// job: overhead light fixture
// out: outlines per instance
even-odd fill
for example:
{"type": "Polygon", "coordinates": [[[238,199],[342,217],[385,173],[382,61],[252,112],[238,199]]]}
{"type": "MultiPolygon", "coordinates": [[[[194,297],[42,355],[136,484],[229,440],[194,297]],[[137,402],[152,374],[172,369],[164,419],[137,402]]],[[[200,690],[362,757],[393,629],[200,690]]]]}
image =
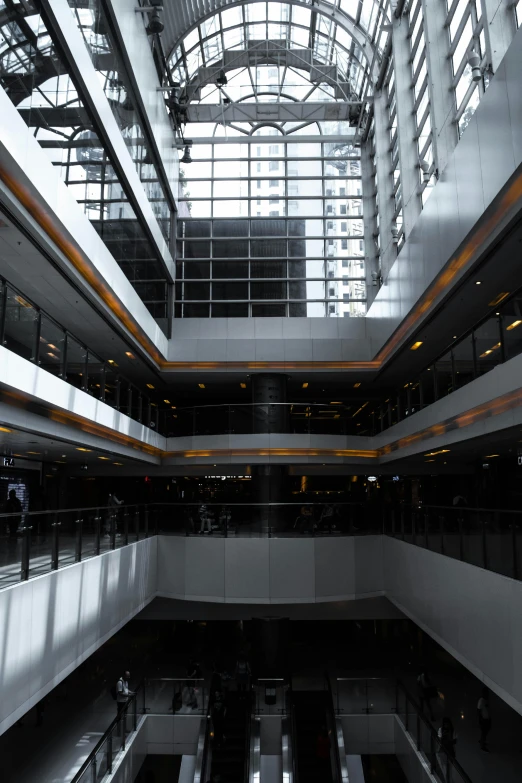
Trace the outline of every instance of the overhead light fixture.
{"type": "Polygon", "coordinates": [[[164,25],[161,18],[160,10],[157,6],[152,9],[150,16],[149,22],[146,28],[147,35],[155,35],[161,33],[164,29],[164,25]]]}
{"type": "Polygon", "coordinates": [[[104,461],[109,461],[110,459],[109,457],[103,456],[99,456],[98,459],[104,461]]]}
{"type": "Polygon", "coordinates": [[[430,463],[432,463],[436,461],[433,459],[428,459],[426,460],[425,461],[425,462],[430,463]]]}
{"type": "Polygon", "coordinates": [[[497,457],[501,456],[498,454],[490,454],[485,456],[484,459],[488,459],[497,457]]]}
{"type": "Polygon", "coordinates": [[[116,364],[114,360],[110,359],[108,361],[109,364],[114,365],[116,364]]]}
{"type": "Polygon", "coordinates": [[[496,306],[502,302],[503,300],[509,296],[509,292],[501,292],[492,301],[488,303],[488,306],[492,307],[496,306]]]}
{"type": "Polygon", "coordinates": [[[93,451],[92,450],[87,448],[81,447],[76,447],[76,450],[81,452],[85,452],[89,453],[93,451]]]}
{"type": "Polygon", "coordinates": [[[201,389],[205,389],[206,387],[204,383],[198,383],[198,387],[201,389]]]}
{"type": "Polygon", "coordinates": [[[184,148],[184,152],[183,156],[180,161],[181,163],[190,164],[192,161],[190,150],[190,148],[192,144],[192,141],[190,144],[186,144],[184,148]]]}
{"type": "Polygon", "coordinates": [[[421,341],[417,341],[411,345],[410,350],[414,351],[419,349],[422,346],[423,342],[421,341]]]}
{"type": "Polygon", "coordinates": [[[12,430],[6,427],[0,426],[0,432],[11,433],[12,431],[12,430]]]}
{"type": "Polygon", "coordinates": [[[130,352],[125,352],[125,356],[126,356],[131,359],[134,359],[135,357],[132,352],[128,351],[130,352]]]}
{"type": "Polygon", "coordinates": [[[221,69],[217,77],[216,78],[216,83],[218,87],[223,87],[227,85],[228,81],[224,69],[221,69]]]}
{"type": "Polygon", "coordinates": [[[247,388],[246,383],[242,382],[241,381],[240,386],[242,389],[246,389],[247,388]]]}
{"type": "Polygon", "coordinates": [[[172,409],[175,410],[177,409],[177,406],[171,406],[172,409]]]}
{"type": "Polygon", "coordinates": [[[114,462],[113,465],[120,466],[124,465],[122,464],[124,463],[114,462]]]}
{"type": "Polygon", "coordinates": [[[343,404],[342,401],[333,401],[328,404],[332,405],[341,405],[343,404]]]}
{"type": "Polygon", "coordinates": [[[359,388],[361,386],[361,382],[356,382],[358,383],[355,383],[353,387],[355,388],[359,388]]]}
{"type": "Polygon", "coordinates": [[[424,454],[425,457],[430,457],[450,452],[450,450],[448,449],[441,449],[439,450],[424,454]]]}
{"type": "Polygon", "coordinates": [[[33,451],[28,451],[27,454],[34,455],[39,455],[42,453],[33,451]]]}
{"type": "Polygon", "coordinates": [[[170,401],[168,399],[164,399],[164,401],[162,401],[166,404],[169,404],[170,406],[170,401]]]}
{"type": "Polygon", "coordinates": [[[475,284],[477,285],[481,285],[481,282],[483,281],[476,281],[475,284]]]}
{"type": "Polygon", "coordinates": [[[303,389],[307,389],[309,385],[309,383],[308,382],[304,382],[303,384],[302,382],[302,387],[303,389]]]}
{"type": "Polygon", "coordinates": [[[57,348],[54,344],[48,343],[48,347],[52,349],[53,350],[58,350],[57,348]]]}
{"type": "Polygon", "coordinates": [[[507,331],[510,331],[516,328],[521,324],[522,324],[522,320],[517,320],[513,322],[508,326],[506,328],[507,331]]]}
{"type": "Polygon", "coordinates": [[[471,68],[472,80],[474,82],[480,82],[482,77],[482,73],[480,65],[480,55],[473,50],[468,53],[468,62],[471,68]]]}
{"type": "Polygon", "coordinates": [[[420,168],[422,172],[422,178],[423,184],[428,184],[431,178],[430,169],[431,168],[429,162],[423,159],[420,163],[420,168]]]}
{"type": "Polygon", "coordinates": [[[149,383],[148,384],[147,382],[146,387],[150,389],[154,389],[155,388],[153,384],[149,383]]]}
{"type": "Polygon", "coordinates": [[[49,351],[48,353],[47,351],[47,355],[52,358],[55,359],[59,358],[53,353],[49,351]]]}
{"type": "Polygon", "coordinates": [[[457,335],[455,335],[454,334],[453,339],[457,339],[457,335]]]}

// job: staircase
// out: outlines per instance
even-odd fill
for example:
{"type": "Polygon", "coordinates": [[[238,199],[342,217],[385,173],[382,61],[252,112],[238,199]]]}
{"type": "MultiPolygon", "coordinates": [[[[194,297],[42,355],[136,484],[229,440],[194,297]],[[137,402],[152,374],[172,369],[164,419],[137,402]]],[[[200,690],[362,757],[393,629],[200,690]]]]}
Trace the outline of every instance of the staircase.
{"type": "Polygon", "coordinates": [[[293,699],[296,735],[295,739],[296,743],[297,770],[299,783],[328,783],[333,780],[330,758],[324,759],[319,757],[317,753],[317,740],[322,728],[327,726],[328,693],[324,691],[293,691],[293,699]]]}
{"type": "Polygon", "coordinates": [[[239,692],[228,692],[226,698],[226,712],[224,734],[226,739],[221,748],[217,748],[214,744],[212,751],[212,761],[211,765],[212,779],[219,777],[227,783],[244,783],[244,778],[247,724],[249,717],[247,713],[247,697],[245,693],[241,699],[239,692]]]}

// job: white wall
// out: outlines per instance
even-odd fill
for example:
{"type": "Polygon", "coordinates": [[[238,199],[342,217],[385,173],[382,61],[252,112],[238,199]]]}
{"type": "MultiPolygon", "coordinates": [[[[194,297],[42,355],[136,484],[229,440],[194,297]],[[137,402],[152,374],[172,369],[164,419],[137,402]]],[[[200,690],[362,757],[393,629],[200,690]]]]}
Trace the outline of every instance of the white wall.
{"type": "Polygon", "coordinates": [[[520,621],[522,610],[522,582],[456,560],[392,538],[384,536],[384,581],[387,597],[400,609],[489,687],[517,711],[522,714],[522,625],[520,621]]]}
{"type": "Polygon", "coordinates": [[[383,588],[382,577],[382,540],[380,536],[329,538],[225,538],[160,536],[158,548],[158,595],[185,600],[240,603],[310,603],[375,596],[380,595],[383,588]]]}
{"type": "Polygon", "coordinates": [[[157,538],[142,541],[0,591],[0,693],[0,734],[5,731],[143,608],[154,597],[156,586],[156,564],[157,538]]]}

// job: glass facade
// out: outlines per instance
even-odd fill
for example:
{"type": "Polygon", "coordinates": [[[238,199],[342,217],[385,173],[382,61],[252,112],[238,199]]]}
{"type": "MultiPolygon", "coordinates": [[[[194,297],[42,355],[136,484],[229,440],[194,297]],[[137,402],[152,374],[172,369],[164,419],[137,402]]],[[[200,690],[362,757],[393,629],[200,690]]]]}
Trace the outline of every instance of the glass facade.
{"type": "Polygon", "coordinates": [[[422,0],[414,0],[410,5],[408,17],[410,45],[411,49],[411,70],[414,99],[414,108],[416,132],[416,140],[419,165],[419,185],[422,190],[422,201],[423,205],[429,197],[433,184],[432,177],[428,183],[424,182],[424,169],[431,174],[433,166],[432,130],[430,97],[428,79],[428,71],[422,0]]]}
{"type": "Polygon", "coordinates": [[[30,1],[22,5],[4,5],[0,26],[0,83],[77,201],[144,303],[163,329],[167,329],[168,288],[163,265],[152,246],[142,221],[138,217],[117,174],[116,169],[101,140],[100,136],[70,75],[64,58],[51,35],[50,28],[36,6],[30,1]]]}
{"type": "MultiPolygon", "coordinates": [[[[349,143],[329,142],[316,125],[317,142],[299,142],[300,132],[310,135],[311,127],[293,129],[290,123],[253,131],[253,144],[235,143],[231,131],[230,142],[195,146],[194,160],[184,177],[184,199],[192,217],[178,220],[176,315],[180,317],[283,316],[343,317],[364,315],[366,294],[360,150],[349,143]],[[255,142],[255,134],[270,135],[270,141],[255,142]]],[[[267,66],[265,79],[278,82],[278,70],[267,66]]],[[[220,126],[214,126],[214,133],[219,134],[220,126]]]]}
{"type": "Polygon", "coordinates": [[[461,136],[474,113],[487,86],[489,79],[487,71],[486,43],[482,10],[482,4],[476,0],[446,0],[447,10],[446,25],[449,37],[449,53],[452,66],[453,78],[452,88],[454,93],[457,128],[461,136]],[[474,80],[469,58],[473,53],[477,54],[480,60],[481,76],[477,81],[474,80]]]}

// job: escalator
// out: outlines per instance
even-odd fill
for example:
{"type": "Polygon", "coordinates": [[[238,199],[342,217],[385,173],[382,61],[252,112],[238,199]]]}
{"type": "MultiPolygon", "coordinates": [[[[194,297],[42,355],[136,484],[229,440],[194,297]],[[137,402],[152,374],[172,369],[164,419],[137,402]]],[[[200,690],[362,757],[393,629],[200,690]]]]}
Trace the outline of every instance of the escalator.
{"type": "Polygon", "coordinates": [[[330,737],[328,731],[330,704],[330,697],[328,692],[324,690],[310,690],[306,691],[293,691],[293,710],[294,718],[296,765],[299,783],[334,783],[335,779],[332,767],[332,757],[330,737]]]}
{"type": "Polygon", "coordinates": [[[220,779],[229,783],[244,783],[245,767],[249,750],[249,746],[250,701],[246,694],[241,694],[235,691],[229,691],[226,696],[226,713],[224,733],[226,740],[220,747],[212,746],[211,773],[211,780],[220,779]]]}

